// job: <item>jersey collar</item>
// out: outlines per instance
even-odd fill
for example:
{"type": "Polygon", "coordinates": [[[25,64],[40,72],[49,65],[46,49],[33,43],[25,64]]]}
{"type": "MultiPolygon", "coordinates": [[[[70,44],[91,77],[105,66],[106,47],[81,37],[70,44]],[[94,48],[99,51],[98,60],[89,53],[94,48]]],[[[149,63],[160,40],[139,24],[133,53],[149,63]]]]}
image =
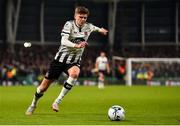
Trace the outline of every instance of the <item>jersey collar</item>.
{"type": "Polygon", "coordinates": [[[75,20],[73,21],[75,25],[79,30],[80,33],[82,28],[83,28],[85,24],[81,27],[76,24],[75,20]]]}

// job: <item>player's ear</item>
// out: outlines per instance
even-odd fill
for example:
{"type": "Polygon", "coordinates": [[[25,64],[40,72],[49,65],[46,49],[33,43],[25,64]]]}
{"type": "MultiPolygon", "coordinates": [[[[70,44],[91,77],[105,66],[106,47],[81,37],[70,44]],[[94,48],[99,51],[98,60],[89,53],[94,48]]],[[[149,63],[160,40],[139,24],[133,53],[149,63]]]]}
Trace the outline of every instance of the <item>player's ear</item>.
{"type": "Polygon", "coordinates": [[[74,15],[74,19],[76,19],[76,12],[74,15]]]}

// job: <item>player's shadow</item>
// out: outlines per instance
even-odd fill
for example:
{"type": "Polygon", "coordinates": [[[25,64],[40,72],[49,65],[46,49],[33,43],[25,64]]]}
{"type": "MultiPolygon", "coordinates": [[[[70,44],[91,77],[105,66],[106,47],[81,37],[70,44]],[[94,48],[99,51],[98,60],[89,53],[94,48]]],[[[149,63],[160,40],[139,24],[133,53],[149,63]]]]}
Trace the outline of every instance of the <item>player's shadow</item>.
{"type": "MultiPolygon", "coordinates": [[[[66,115],[58,113],[54,113],[56,112],[52,113],[35,113],[31,116],[37,116],[50,117],[54,117],[52,116],[56,117],[60,118],[58,117],[64,117],[62,118],[66,117],[66,115]]],[[[69,116],[68,114],[67,116],[69,116]]]]}
{"type": "Polygon", "coordinates": [[[131,120],[126,119],[124,120],[122,121],[124,122],[134,122],[131,120]]]}

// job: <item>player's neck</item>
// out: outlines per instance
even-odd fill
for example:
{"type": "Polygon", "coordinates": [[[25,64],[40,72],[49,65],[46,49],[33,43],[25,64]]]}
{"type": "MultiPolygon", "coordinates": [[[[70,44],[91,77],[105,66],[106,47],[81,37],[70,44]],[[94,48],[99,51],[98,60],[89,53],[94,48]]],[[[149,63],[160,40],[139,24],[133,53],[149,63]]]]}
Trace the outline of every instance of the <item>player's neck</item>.
{"type": "Polygon", "coordinates": [[[82,28],[84,25],[85,24],[81,25],[80,25],[74,20],[75,25],[79,28],[82,28]]]}

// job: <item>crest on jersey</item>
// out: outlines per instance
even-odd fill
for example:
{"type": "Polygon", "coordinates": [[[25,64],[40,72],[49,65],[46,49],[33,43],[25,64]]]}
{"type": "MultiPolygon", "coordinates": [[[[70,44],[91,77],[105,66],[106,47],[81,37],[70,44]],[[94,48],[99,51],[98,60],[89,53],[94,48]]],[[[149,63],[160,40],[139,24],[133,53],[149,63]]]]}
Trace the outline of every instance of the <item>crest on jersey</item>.
{"type": "Polygon", "coordinates": [[[84,35],[88,35],[88,32],[84,32],[84,35]]]}

